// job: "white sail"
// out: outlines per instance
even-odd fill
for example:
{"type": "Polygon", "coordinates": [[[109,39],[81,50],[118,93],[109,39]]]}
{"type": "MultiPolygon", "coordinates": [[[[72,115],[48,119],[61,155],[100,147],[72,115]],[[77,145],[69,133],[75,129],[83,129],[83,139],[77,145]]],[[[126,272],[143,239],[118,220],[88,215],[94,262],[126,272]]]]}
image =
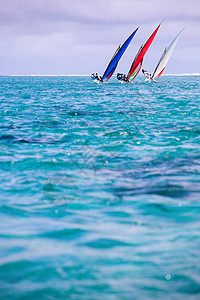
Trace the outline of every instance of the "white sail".
{"type": "Polygon", "coordinates": [[[170,45],[164,52],[157,66],[156,67],[152,76],[152,79],[159,78],[164,70],[174,49],[182,32],[184,29],[184,27],[181,31],[175,38],[170,45]]]}

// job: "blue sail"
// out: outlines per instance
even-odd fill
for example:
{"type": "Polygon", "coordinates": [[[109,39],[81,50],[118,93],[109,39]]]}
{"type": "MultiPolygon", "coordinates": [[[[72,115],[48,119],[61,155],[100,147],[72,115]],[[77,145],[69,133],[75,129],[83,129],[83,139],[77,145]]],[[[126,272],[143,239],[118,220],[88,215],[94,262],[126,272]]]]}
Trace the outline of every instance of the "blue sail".
{"type": "Polygon", "coordinates": [[[139,28],[139,26],[127,39],[123,44],[122,46],[119,46],[112,58],[105,71],[101,80],[107,79],[108,80],[113,74],[116,68],[119,61],[130,43],[132,39],[136,33],[139,28]]]}

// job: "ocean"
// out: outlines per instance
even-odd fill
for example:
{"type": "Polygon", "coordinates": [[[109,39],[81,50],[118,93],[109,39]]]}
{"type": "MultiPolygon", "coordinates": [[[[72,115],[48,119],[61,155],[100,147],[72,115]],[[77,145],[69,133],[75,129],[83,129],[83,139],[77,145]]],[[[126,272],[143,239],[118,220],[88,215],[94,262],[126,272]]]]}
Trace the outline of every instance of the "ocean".
{"type": "Polygon", "coordinates": [[[0,196],[0,299],[92,299],[200,299],[200,293],[200,109],[200,76],[163,76],[158,83],[145,83],[143,76],[137,77],[133,84],[120,84],[112,77],[108,84],[95,84],[89,77],[39,76],[0,76],[0,185],[1,189],[0,196]]]}

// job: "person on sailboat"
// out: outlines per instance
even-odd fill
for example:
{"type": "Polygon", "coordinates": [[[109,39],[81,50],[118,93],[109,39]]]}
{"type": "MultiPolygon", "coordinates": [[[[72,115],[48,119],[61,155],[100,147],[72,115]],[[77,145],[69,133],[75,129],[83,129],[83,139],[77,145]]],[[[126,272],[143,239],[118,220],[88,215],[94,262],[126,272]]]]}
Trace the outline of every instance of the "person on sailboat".
{"type": "Polygon", "coordinates": [[[158,81],[151,77],[153,76],[146,71],[147,70],[142,69],[142,71],[145,77],[145,81],[151,82],[154,81],[152,82],[156,82],[158,81]]]}
{"type": "Polygon", "coordinates": [[[151,74],[149,74],[146,70],[142,69],[142,73],[143,73],[145,77],[145,81],[151,82],[152,81],[151,74]]]}
{"type": "Polygon", "coordinates": [[[94,77],[94,79],[99,80],[100,80],[97,72],[94,77]]]}
{"type": "Polygon", "coordinates": [[[99,78],[98,73],[94,74],[96,73],[92,73],[91,78],[94,80],[101,81],[101,75],[99,78]]]}
{"type": "Polygon", "coordinates": [[[117,79],[120,80],[122,79],[123,74],[121,73],[117,73],[117,79]]]}
{"type": "Polygon", "coordinates": [[[123,79],[126,83],[127,82],[129,81],[127,76],[125,75],[127,74],[124,74],[123,79]]]}
{"type": "Polygon", "coordinates": [[[123,73],[122,79],[123,81],[128,82],[128,78],[125,73],[124,75],[123,73]]]}

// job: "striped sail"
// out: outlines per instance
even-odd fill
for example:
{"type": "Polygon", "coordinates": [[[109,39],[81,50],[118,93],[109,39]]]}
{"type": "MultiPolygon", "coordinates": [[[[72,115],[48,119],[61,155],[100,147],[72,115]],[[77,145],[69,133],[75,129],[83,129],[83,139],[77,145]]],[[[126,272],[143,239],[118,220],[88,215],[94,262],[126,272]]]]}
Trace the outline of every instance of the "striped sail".
{"type": "Polygon", "coordinates": [[[178,35],[177,35],[168,48],[166,48],[159,61],[156,67],[152,76],[152,79],[159,78],[162,74],[166,66],[173,51],[176,45],[181,34],[184,29],[182,29],[178,35]]]}
{"type": "Polygon", "coordinates": [[[108,80],[113,74],[117,66],[119,61],[130,43],[132,40],[134,36],[139,28],[139,26],[127,39],[123,44],[123,45],[118,47],[118,48],[114,54],[104,73],[102,77],[102,81],[106,79],[108,80]]]}
{"type": "Polygon", "coordinates": [[[129,78],[127,79],[134,79],[138,74],[142,66],[144,56],[149,48],[155,37],[161,24],[161,22],[149,38],[144,45],[142,45],[137,54],[132,64],[127,77],[129,78]]]}

